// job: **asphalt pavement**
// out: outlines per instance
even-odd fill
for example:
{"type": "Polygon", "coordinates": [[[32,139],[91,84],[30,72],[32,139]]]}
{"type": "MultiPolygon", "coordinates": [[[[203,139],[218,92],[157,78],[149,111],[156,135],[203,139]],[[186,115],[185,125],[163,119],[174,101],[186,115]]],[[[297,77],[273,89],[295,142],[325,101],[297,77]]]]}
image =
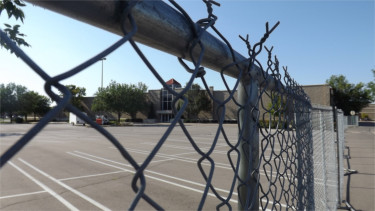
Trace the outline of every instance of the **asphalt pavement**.
{"type": "MultiPolygon", "coordinates": [[[[118,210],[128,209],[136,194],[132,188],[132,181],[134,170],[109,141],[96,132],[93,128],[81,126],[73,126],[66,124],[49,124],[43,132],[39,134],[19,153],[7,164],[0,170],[0,210],[7,210],[118,210]]],[[[167,210],[183,209],[188,210],[195,210],[200,202],[205,182],[199,170],[196,163],[200,156],[192,147],[179,128],[175,128],[165,144],[152,161],[145,172],[147,183],[146,189],[147,193],[167,210]]],[[[352,168],[359,172],[351,176],[349,201],[354,208],[369,211],[375,210],[375,126],[366,124],[366,126],[350,127],[345,132],[346,145],[350,147],[351,157],[350,162],[352,168]]],[[[155,127],[107,127],[112,135],[119,139],[137,163],[141,164],[149,154],[162,134],[167,129],[167,125],[159,125],[155,127]]],[[[213,156],[215,160],[215,174],[213,182],[221,196],[227,196],[233,174],[226,156],[228,148],[224,141],[220,140],[213,156]]],[[[2,153],[29,130],[34,124],[7,124],[1,126],[0,154],[2,153]]],[[[201,149],[208,150],[218,126],[193,124],[187,128],[196,140],[201,149]]],[[[207,197],[204,210],[215,210],[220,201],[211,193],[207,197]]],[[[229,137],[236,141],[237,133],[237,125],[225,125],[229,137]]],[[[154,209],[141,199],[136,209],[147,210],[154,209]]],[[[237,194],[235,190],[230,202],[236,210],[237,194]]],[[[205,170],[209,170],[210,164],[205,162],[203,166],[205,170]]],[[[347,181],[345,177],[344,186],[345,190],[347,181]]],[[[345,191],[341,198],[346,199],[345,191]]]]}
{"type": "MultiPolygon", "coordinates": [[[[360,122],[360,126],[350,127],[345,131],[345,136],[346,146],[349,146],[350,150],[351,159],[349,159],[351,169],[358,171],[358,173],[351,175],[350,183],[349,202],[356,210],[375,211],[375,131],[374,122],[360,122]]],[[[346,189],[348,176],[345,176],[343,199],[346,200],[346,189]]],[[[347,164],[345,160],[344,166],[347,168],[347,164]]],[[[347,154],[347,150],[345,150],[345,154],[347,154]]]]}

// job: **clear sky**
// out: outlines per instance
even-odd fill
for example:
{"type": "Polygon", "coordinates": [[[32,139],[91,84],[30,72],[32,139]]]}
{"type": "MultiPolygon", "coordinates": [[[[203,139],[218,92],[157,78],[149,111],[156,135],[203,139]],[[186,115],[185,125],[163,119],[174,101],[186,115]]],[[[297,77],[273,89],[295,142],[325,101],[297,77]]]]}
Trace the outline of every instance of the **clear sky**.
{"type": "MultiPolygon", "coordinates": [[[[366,83],[374,80],[371,69],[375,69],[375,29],[374,14],[375,8],[374,1],[349,0],[288,0],[216,0],[222,5],[218,7],[214,6],[214,14],[218,16],[218,20],[215,25],[231,43],[234,49],[243,55],[247,53],[246,47],[237,35],[249,35],[252,43],[258,41],[264,34],[267,20],[272,25],[278,21],[282,22],[266,42],[266,46],[274,46],[273,52],[278,56],[281,66],[288,66],[289,73],[300,85],[324,84],[331,75],[343,74],[352,83],[362,82],[366,83]]],[[[27,35],[26,40],[32,47],[21,48],[52,77],[72,68],[101,51],[121,37],[39,7],[28,4],[23,9],[26,17],[24,23],[21,27],[21,31],[27,35]]],[[[104,87],[112,80],[122,83],[134,83],[143,82],[151,89],[158,89],[162,87],[127,43],[108,56],[104,63],[104,87]]],[[[45,95],[43,88],[44,83],[42,79],[13,54],[4,49],[0,49],[0,83],[14,82],[45,95]]],[[[166,82],[173,77],[183,85],[188,81],[190,75],[183,70],[175,58],[159,51],[143,46],[144,52],[166,82]]],[[[102,66],[101,62],[97,62],[86,70],[62,82],[64,85],[73,84],[85,87],[87,96],[93,96],[100,85],[102,66]]],[[[205,5],[202,1],[194,0],[176,0],[191,16],[194,21],[207,16],[205,5]]],[[[209,71],[206,75],[207,82],[217,90],[225,89],[217,72],[209,71]]],[[[15,24],[14,19],[8,20],[7,14],[3,12],[0,18],[0,28],[4,29],[3,23],[15,24]]]]}

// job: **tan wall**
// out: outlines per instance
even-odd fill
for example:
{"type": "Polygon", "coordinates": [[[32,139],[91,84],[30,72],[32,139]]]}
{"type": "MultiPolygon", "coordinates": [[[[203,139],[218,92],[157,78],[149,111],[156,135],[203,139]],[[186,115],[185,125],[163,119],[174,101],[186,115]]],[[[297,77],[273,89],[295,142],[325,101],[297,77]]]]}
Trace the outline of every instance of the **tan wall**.
{"type": "MultiPolygon", "coordinates": [[[[237,113],[238,107],[232,99],[225,104],[225,115],[224,120],[232,120],[237,119],[237,113]]],[[[215,99],[221,102],[225,101],[230,95],[227,91],[214,91],[213,95],[215,99]]],[[[219,119],[217,113],[219,113],[219,116],[222,111],[221,108],[219,111],[218,109],[220,105],[215,103],[213,106],[213,112],[212,110],[213,116],[212,114],[212,119],[217,120],[219,119]]],[[[237,90],[234,94],[235,99],[239,98],[237,97],[238,93],[237,90]]]]}
{"type": "Polygon", "coordinates": [[[321,85],[314,85],[302,86],[302,87],[305,92],[310,98],[312,104],[315,104],[327,106],[331,106],[331,99],[330,92],[331,88],[328,84],[325,84],[321,85]]]}
{"type": "Polygon", "coordinates": [[[360,113],[362,114],[366,114],[368,115],[370,120],[375,120],[375,104],[368,104],[370,105],[362,109],[360,113]]]}
{"type": "MultiPolygon", "coordinates": [[[[312,104],[317,104],[321,105],[330,106],[330,86],[325,84],[321,85],[315,85],[303,86],[302,88],[310,98],[312,104]]],[[[156,113],[161,107],[160,99],[160,95],[161,89],[156,90],[149,90],[147,95],[148,101],[153,103],[156,119],[160,121],[160,115],[156,113]]],[[[225,104],[226,111],[225,114],[225,120],[232,120],[237,119],[237,113],[238,107],[233,100],[231,100],[225,104]]],[[[202,112],[198,115],[200,119],[211,120],[218,120],[217,111],[219,104],[213,103],[212,111],[206,112],[202,112]]],[[[268,94],[264,93],[262,98],[259,103],[260,119],[263,119],[262,115],[264,114],[266,109],[269,109],[269,105],[271,101],[269,91],[268,94]]],[[[210,87],[211,91],[213,95],[217,100],[222,102],[229,97],[229,93],[227,91],[215,90],[214,92],[213,87],[210,87]]],[[[95,113],[91,111],[92,102],[94,98],[92,97],[85,97],[84,100],[85,108],[85,112],[91,117],[95,118],[95,113]]],[[[146,119],[148,114],[148,110],[143,112],[137,112],[137,118],[146,119]]],[[[117,115],[112,113],[107,113],[107,115],[112,118],[117,118],[117,115]]],[[[122,114],[122,118],[130,118],[130,116],[126,114],[122,114]]],[[[238,91],[234,95],[235,99],[238,99],[238,91]]],[[[284,100],[288,101],[285,95],[283,97],[284,100]]],[[[368,113],[372,113],[370,111],[364,110],[368,113]]]]}

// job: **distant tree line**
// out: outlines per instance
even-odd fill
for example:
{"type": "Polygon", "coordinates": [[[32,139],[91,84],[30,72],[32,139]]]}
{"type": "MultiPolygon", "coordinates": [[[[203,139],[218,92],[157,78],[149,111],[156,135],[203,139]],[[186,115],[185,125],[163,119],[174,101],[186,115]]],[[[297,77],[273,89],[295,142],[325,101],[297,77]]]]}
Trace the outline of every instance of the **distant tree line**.
{"type": "Polygon", "coordinates": [[[17,85],[14,83],[7,84],[0,84],[0,112],[2,116],[9,116],[12,122],[14,115],[20,115],[24,116],[26,121],[29,114],[34,114],[34,121],[36,116],[40,117],[46,114],[50,109],[50,105],[51,101],[48,97],[41,95],[34,91],[30,91],[25,87],[21,85],[17,85]]]}
{"type": "MultiPolygon", "coordinates": [[[[187,118],[187,120],[194,120],[198,119],[200,112],[205,111],[211,111],[212,107],[212,103],[210,98],[205,90],[202,90],[202,89],[199,84],[192,84],[190,89],[186,92],[184,96],[187,100],[187,106],[183,114],[183,118],[187,118]]],[[[180,110],[182,107],[184,102],[183,100],[179,100],[177,104],[177,110],[180,110]]]]}
{"type": "MultiPolygon", "coordinates": [[[[71,104],[76,107],[80,110],[82,111],[84,110],[82,102],[83,99],[86,95],[86,88],[77,86],[72,84],[70,85],[65,85],[65,87],[69,90],[72,95],[70,101],[71,104]]],[[[63,94],[64,93],[60,92],[60,96],[63,96],[63,94]]]]}
{"type": "MultiPolygon", "coordinates": [[[[91,109],[96,112],[112,112],[117,114],[118,123],[122,114],[126,113],[130,115],[135,120],[137,112],[149,110],[149,116],[156,117],[153,113],[153,105],[147,102],[147,86],[141,82],[137,84],[123,84],[112,81],[107,87],[98,89],[95,96],[91,109]]],[[[33,91],[29,91],[26,87],[12,83],[7,84],[0,84],[0,112],[1,116],[9,116],[12,122],[14,116],[20,115],[24,116],[27,122],[27,115],[34,114],[34,120],[36,116],[41,117],[47,113],[50,109],[51,100],[47,97],[39,94],[33,91]]],[[[353,110],[358,113],[370,103],[375,101],[375,82],[352,84],[342,75],[333,75],[326,81],[332,88],[334,105],[343,110],[345,115],[350,115],[350,111],[353,110]]],[[[191,89],[185,95],[188,101],[188,104],[184,113],[185,118],[192,119],[196,119],[201,111],[208,111],[212,108],[212,104],[206,92],[200,88],[199,84],[193,84],[191,89]]],[[[73,85],[66,85],[72,94],[71,104],[83,111],[82,100],[86,93],[86,88],[73,85]]],[[[279,116],[279,109],[285,106],[285,102],[278,98],[273,97],[273,101],[269,108],[275,116],[279,116]]],[[[179,100],[177,104],[177,109],[181,109],[183,101],[179,100]]],[[[375,70],[371,70],[373,74],[375,79],[375,70]]]]}
{"type": "Polygon", "coordinates": [[[128,113],[132,119],[136,119],[136,115],[138,111],[142,111],[148,108],[146,93],[147,91],[147,86],[140,82],[137,85],[133,84],[123,84],[112,81],[107,87],[103,88],[99,88],[97,92],[95,93],[95,97],[92,106],[91,110],[98,112],[113,112],[117,114],[117,121],[120,122],[120,118],[123,113],[128,113]]]}
{"type": "MultiPolygon", "coordinates": [[[[375,101],[375,82],[373,81],[366,84],[361,82],[357,84],[353,84],[348,81],[345,76],[341,75],[333,75],[325,82],[332,87],[333,91],[333,98],[334,104],[337,108],[342,109],[345,115],[350,115],[350,111],[354,111],[357,113],[361,111],[365,107],[369,105],[370,103],[375,101]]],[[[371,70],[374,78],[375,80],[375,69],[371,70]]]]}
{"type": "MultiPolygon", "coordinates": [[[[141,82],[136,85],[132,84],[122,84],[112,81],[107,87],[99,89],[95,94],[95,98],[91,109],[97,112],[112,112],[116,113],[119,121],[120,117],[123,113],[128,113],[135,120],[137,111],[143,111],[149,108],[146,94],[147,90],[147,86],[141,82]]],[[[33,114],[35,119],[36,116],[41,117],[47,113],[50,109],[51,100],[47,97],[39,94],[33,91],[30,91],[24,86],[13,83],[7,84],[0,84],[0,113],[2,117],[8,116],[12,122],[15,117],[22,116],[27,122],[28,115],[33,114]]],[[[84,109],[82,101],[86,93],[86,88],[73,85],[66,85],[72,94],[70,101],[72,105],[83,111],[84,109]]],[[[64,94],[60,93],[61,97],[64,94]]]]}

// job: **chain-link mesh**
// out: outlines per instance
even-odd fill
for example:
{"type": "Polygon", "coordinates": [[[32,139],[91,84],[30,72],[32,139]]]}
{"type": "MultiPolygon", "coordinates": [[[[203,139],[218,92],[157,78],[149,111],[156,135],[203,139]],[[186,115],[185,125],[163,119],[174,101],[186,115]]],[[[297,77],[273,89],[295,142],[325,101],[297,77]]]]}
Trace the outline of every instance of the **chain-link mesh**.
{"type": "Polygon", "coordinates": [[[308,97],[301,88],[289,75],[286,66],[280,71],[278,58],[272,56],[272,49],[263,46],[269,36],[279,23],[270,28],[266,23],[266,32],[259,42],[252,46],[247,38],[241,37],[248,49],[248,59],[236,61],[231,45],[214,25],[217,18],[213,13],[213,6],[220,4],[210,0],[204,0],[209,15],[194,23],[187,13],[174,1],[170,1],[173,6],[182,13],[189,22],[194,35],[188,44],[190,64],[181,58],[177,58],[185,70],[191,73],[185,88],[178,92],[168,86],[137,45],[132,38],[138,29],[131,11],[137,1],[130,1],[121,15],[121,25],[124,36],[117,42],[97,55],[74,68],[55,77],[50,76],[8,38],[4,32],[0,31],[2,40],[27,64],[41,77],[45,80],[45,92],[58,104],[45,117],[1,156],[1,167],[18,152],[60,112],[65,109],[77,115],[108,139],[119,151],[125,160],[131,164],[135,171],[132,181],[132,188],[136,195],[128,208],[133,211],[141,199],[159,211],[163,209],[155,200],[148,195],[146,187],[147,182],[144,172],[168,138],[174,128],[178,123],[193,148],[201,156],[197,161],[197,167],[206,182],[197,210],[202,210],[209,192],[213,194],[220,200],[215,209],[232,209],[234,205],[230,201],[237,190],[240,208],[248,210],[253,209],[292,210],[315,209],[319,210],[334,209],[336,202],[337,173],[334,141],[334,135],[332,115],[325,110],[312,108],[308,97]],[[128,41],[135,51],[160,83],[163,88],[173,95],[172,107],[174,118],[165,132],[143,162],[139,165],[130,154],[113,135],[90,119],[70,103],[71,93],[59,82],[75,75],[115,50],[128,41]],[[219,119],[215,135],[209,148],[201,149],[181,118],[188,105],[186,94],[196,80],[201,80],[208,94],[216,106],[214,111],[219,119]],[[202,34],[210,27],[230,50],[233,62],[226,65],[220,72],[228,94],[224,100],[216,99],[206,83],[205,70],[201,65],[206,48],[201,41],[202,34]],[[220,137],[223,137],[229,148],[227,156],[233,170],[233,176],[227,180],[232,181],[227,196],[221,196],[212,183],[215,170],[215,162],[212,155],[220,137]],[[238,108],[238,138],[233,140],[227,137],[224,126],[225,114],[229,102],[235,103],[238,108]],[[230,88],[224,76],[229,67],[238,69],[238,74],[234,86],[230,88]],[[268,58],[264,67],[257,57],[265,48],[268,58]],[[65,95],[61,97],[52,91],[53,86],[65,95]],[[131,30],[125,29],[125,22],[131,22],[131,30]],[[209,168],[203,167],[202,163],[209,163],[209,168]],[[237,90],[241,90],[241,96],[237,96],[237,90]],[[192,53],[198,49],[200,54],[192,53]],[[180,106],[179,101],[184,102],[180,106]]]}
{"type": "Polygon", "coordinates": [[[345,141],[344,132],[345,128],[344,119],[344,114],[342,110],[336,110],[336,123],[337,131],[336,129],[337,137],[337,141],[336,145],[338,149],[336,154],[338,161],[338,173],[339,179],[338,183],[339,187],[338,200],[339,204],[342,200],[342,194],[344,190],[344,159],[345,141]]]}
{"type": "Polygon", "coordinates": [[[344,137],[342,113],[339,109],[336,122],[334,124],[334,113],[331,107],[314,106],[312,114],[313,128],[314,158],[315,195],[316,200],[315,205],[316,209],[321,210],[336,210],[338,204],[340,199],[339,194],[342,193],[343,165],[342,158],[343,160],[343,155],[344,137]],[[335,131],[334,125],[337,124],[337,131],[335,131]]]}

